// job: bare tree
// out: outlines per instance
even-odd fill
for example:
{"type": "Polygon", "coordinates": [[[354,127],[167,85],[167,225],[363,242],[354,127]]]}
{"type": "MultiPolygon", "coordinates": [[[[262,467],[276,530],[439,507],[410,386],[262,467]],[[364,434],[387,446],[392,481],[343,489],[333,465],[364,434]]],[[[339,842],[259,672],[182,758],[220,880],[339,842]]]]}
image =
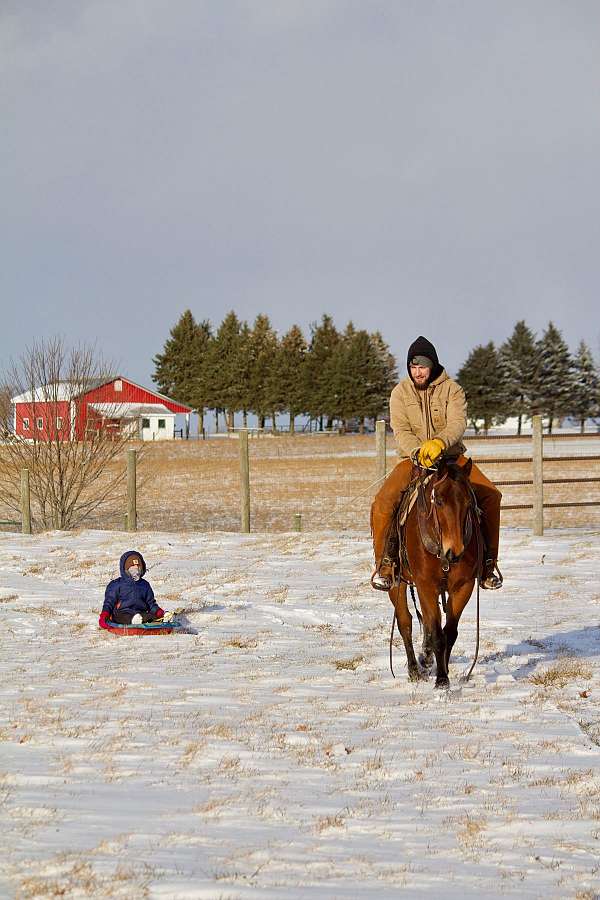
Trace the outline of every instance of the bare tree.
{"type": "Polygon", "coordinates": [[[10,390],[8,386],[4,385],[0,385],[0,429],[6,429],[10,427],[11,400],[10,399],[14,392],[10,390]]]}
{"type": "Polygon", "coordinates": [[[0,388],[19,400],[19,414],[15,403],[9,423],[0,423],[2,433],[0,451],[0,492],[5,505],[18,512],[20,506],[20,470],[29,469],[33,523],[39,527],[67,529],[77,526],[98,507],[114,504],[125,477],[125,467],[113,465],[133,436],[120,404],[101,404],[101,413],[86,402],[86,392],[110,381],[114,376],[110,368],[90,345],[68,348],[60,337],[33,344],[9,370],[0,388]]]}

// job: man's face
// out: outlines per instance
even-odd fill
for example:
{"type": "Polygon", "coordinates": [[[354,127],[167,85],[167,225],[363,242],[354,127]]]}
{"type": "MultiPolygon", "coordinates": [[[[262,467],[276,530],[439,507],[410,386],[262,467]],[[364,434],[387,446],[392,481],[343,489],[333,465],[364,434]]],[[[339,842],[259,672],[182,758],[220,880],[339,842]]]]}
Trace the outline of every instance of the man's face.
{"type": "Polygon", "coordinates": [[[426,387],[430,377],[432,369],[426,366],[410,364],[410,374],[413,381],[417,387],[426,387]]]}

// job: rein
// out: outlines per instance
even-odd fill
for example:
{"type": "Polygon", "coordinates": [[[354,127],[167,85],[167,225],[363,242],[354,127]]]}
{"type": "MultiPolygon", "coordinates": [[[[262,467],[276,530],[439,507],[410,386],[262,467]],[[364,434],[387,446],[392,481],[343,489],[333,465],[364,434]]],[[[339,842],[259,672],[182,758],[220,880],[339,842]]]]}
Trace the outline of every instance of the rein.
{"type": "MultiPolygon", "coordinates": [[[[395,625],[397,624],[400,631],[400,626],[397,620],[396,606],[394,605],[391,630],[389,642],[389,663],[391,673],[394,679],[396,678],[393,668],[393,641],[395,625]]],[[[396,602],[398,599],[398,593],[400,589],[400,583],[403,582],[409,586],[416,615],[422,628],[422,616],[420,611],[417,606],[414,585],[410,582],[400,576],[399,577],[399,583],[396,587],[396,602]]]]}
{"type": "Polygon", "coordinates": [[[480,514],[474,491],[470,483],[468,484],[472,499],[472,507],[476,512],[477,519],[476,524],[477,558],[477,580],[476,603],[476,643],[474,657],[468,672],[463,677],[463,681],[468,681],[475,667],[478,657],[480,641],[480,589],[481,573],[484,549],[481,528],[479,520],[480,514]]]}

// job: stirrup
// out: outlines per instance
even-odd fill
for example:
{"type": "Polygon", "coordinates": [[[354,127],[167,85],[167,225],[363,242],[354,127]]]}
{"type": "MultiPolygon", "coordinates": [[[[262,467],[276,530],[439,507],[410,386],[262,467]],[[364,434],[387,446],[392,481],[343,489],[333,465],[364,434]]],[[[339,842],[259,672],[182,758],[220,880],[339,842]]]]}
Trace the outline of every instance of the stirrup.
{"type": "Polygon", "coordinates": [[[372,575],[370,582],[372,587],[377,590],[388,592],[393,586],[393,579],[389,576],[384,576],[380,574],[375,570],[372,575]]]}
{"type": "Polygon", "coordinates": [[[502,587],[503,583],[503,577],[498,567],[496,559],[487,559],[484,564],[484,574],[480,581],[480,588],[487,590],[496,590],[502,587]]]}
{"type": "Polygon", "coordinates": [[[384,557],[378,567],[376,567],[371,577],[371,585],[374,589],[388,592],[395,585],[394,568],[394,563],[388,557],[384,557]],[[380,569],[385,567],[390,569],[390,574],[381,574],[380,569]]]}

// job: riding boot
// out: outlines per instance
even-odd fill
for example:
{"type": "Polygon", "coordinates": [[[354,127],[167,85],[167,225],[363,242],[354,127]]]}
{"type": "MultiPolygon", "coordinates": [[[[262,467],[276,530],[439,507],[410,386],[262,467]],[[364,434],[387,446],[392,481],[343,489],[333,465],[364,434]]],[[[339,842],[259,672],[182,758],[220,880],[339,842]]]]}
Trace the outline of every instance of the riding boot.
{"type": "Polygon", "coordinates": [[[484,562],[480,582],[481,588],[488,590],[496,590],[502,587],[503,583],[503,577],[499,569],[495,558],[487,558],[484,562]]]}
{"type": "Polygon", "coordinates": [[[398,564],[398,537],[394,533],[396,510],[394,509],[388,522],[377,521],[378,528],[373,527],[373,535],[376,566],[371,578],[371,586],[377,590],[388,591],[394,586],[396,569],[398,564]]]}
{"type": "Polygon", "coordinates": [[[481,510],[480,522],[484,548],[480,585],[483,589],[496,590],[503,586],[503,577],[497,565],[499,541],[500,519],[501,493],[498,489],[474,464],[471,469],[470,480],[476,495],[478,504],[481,510]]]}
{"type": "Polygon", "coordinates": [[[375,562],[375,570],[371,579],[371,584],[375,589],[389,591],[394,585],[396,571],[399,567],[398,552],[398,536],[396,532],[396,515],[403,493],[408,487],[413,463],[409,460],[401,460],[390,473],[375,497],[371,509],[371,525],[375,562]]]}

